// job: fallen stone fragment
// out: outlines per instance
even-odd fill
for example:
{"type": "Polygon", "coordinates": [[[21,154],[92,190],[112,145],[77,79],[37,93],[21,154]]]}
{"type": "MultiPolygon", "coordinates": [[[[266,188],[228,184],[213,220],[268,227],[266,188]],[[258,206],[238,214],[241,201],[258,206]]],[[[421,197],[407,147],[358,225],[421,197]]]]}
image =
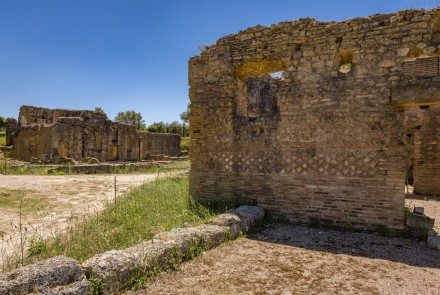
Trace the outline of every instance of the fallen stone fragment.
{"type": "Polygon", "coordinates": [[[213,218],[210,222],[212,224],[225,227],[229,232],[232,238],[237,237],[240,232],[246,232],[252,226],[257,224],[255,223],[261,222],[264,217],[264,211],[262,208],[254,206],[241,206],[236,209],[230,210],[225,214],[221,214],[213,218]]]}
{"type": "Polygon", "coordinates": [[[0,275],[0,295],[19,294],[38,294],[53,295],[57,294],[70,295],[81,295],[89,294],[89,283],[82,271],[80,265],[76,260],[62,256],[57,256],[28,266],[22,267],[11,272],[0,275]]]}

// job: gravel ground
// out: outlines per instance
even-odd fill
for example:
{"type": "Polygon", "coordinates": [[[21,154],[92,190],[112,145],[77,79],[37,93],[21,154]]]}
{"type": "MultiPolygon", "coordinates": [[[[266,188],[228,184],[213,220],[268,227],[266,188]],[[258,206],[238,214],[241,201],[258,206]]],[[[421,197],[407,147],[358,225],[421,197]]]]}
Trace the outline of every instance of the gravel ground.
{"type": "Polygon", "coordinates": [[[152,294],[440,294],[440,251],[432,250],[417,241],[407,239],[381,237],[375,234],[355,233],[338,231],[314,229],[303,226],[271,225],[262,231],[205,252],[202,256],[181,265],[179,270],[163,274],[147,285],[144,289],[126,293],[131,295],[152,294]]]}
{"type": "MultiPolygon", "coordinates": [[[[200,257],[182,264],[179,270],[161,274],[157,279],[150,281],[144,289],[126,293],[131,295],[158,294],[333,294],[440,294],[440,251],[428,249],[423,242],[408,239],[381,237],[376,234],[358,233],[308,228],[304,226],[271,225],[260,232],[251,234],[246,238],[242,238],[212,250],[207,251],[200,257]]],[[[436,219],[435,227],[440,230],[440,200],[436,197],[407,195],[406,202],[408,207],[420,206],[425,207],[425,213],[436,219]]]]}

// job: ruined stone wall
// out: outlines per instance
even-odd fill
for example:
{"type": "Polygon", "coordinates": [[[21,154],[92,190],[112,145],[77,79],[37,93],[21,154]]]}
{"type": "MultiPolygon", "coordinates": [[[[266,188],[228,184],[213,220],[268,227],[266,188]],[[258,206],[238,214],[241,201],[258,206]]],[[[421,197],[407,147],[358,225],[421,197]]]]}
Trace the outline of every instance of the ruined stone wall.
{"type": "Polygon", "coordinates": [[[13,139],[14,144],[11,155],[13,158],[25,161],[30,161],[31,157],[42,159],[44,154],[50,155],[52,151],[51,149],[52,143],[51,135],[52,133],[52,125],[30,125],[22,126],[19,131],[14,134],[13,139]]]}
{"type": "Polygon", "coordinates": [[[24,106],[20,108],[19,124],[31,122],[30,125],[20,125],[15,129],[15,134],[12,139],[14,145],[12,154],[14,158],[25,161],[35,158],[42,160],[58,157],[65,157],[79,160],[85,157],[92,157],[102,161],[114,161],[118,160],[129,161],[136,161],[141,160],[152,154],[163,154],[174,157],[180,153],[180,137],[173,134],[155,134],[143,132],[138,132],[134,126],[124,123],[109,121],[103,113],[91,111],[54,110],[24,106]]]}
{"type": "Polygon", "coordinates": [[[352,19],[341,23],[326,23],[308,19],[281,23],[268,27],[258,26],[221,39],[189,62],[189,77],[191,106],[190,189],[192,196],[204,201],[226,196],[251,199],[275,215],[283,215],[293,221],[309,222],[315,219],[330,225],[372,229],[382,224],[394,229],[403,229],[405,163],[404,122],[401,109],[408,105],[431,104],[440,101],[440,82],[438,56],[440,52],[440,11],[405,11],[388,15],[376,15],[365,18],[352,19]],[[282,75],[268,75],[280,71],[282,75]]]}
{"type": "Polygon", "coordinates": [[[13,145],[13,137],[14,133],[18,131],[18,125],[17,120],[12,118],[8,118],[8,122],[6,128],[6,146],[9,146],[13,145]]]}
{"type": "Polygon", "coordinates": [[[112,133],[115,133],[117,137],[117,142],[114,141],[115,138],[112,136],[110,147],[115,146],[114,144],[117,143],[117,151],[118,159],[135,160],[139,160],[139,134],[134,126],[122,123],[113,123],[112,129],[112,133]]]}
{"type": "Polygon", "coordinates": [[[141,159],[146,160],[151,155],[159,155],[178,156],[180,153],[180,136],[173,134],[154,133],[144,132],[139,132],[140,138],[141,159]]]}
{"type": "Polygon", "coordinates": [[[51,153],[49,155],[53,155],[61,157],[72,158],[78,160],[82,158],[83,154],[83,129],[85,124],[83,120],[79,118],[61,118],[63,119],[52,124],[51,132],[50,136],[51,142],[50,148],[51,153]]]}
{"type": "Polygon", "coordinates": [[[421,121],[414,133],[414,192],[421,194],[429,194],[440,195],[440,106],[432,106],[428,108],[422,109],[423,116],[421,121]]]}

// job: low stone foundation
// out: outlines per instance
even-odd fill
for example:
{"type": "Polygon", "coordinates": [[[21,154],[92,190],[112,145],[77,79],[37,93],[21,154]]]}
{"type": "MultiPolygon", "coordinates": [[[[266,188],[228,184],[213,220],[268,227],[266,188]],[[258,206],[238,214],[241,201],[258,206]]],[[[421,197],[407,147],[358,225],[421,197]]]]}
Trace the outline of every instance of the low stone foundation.
{"type": "Polygon", "coordinates": [[[90,283],[86,277],[95,283],[102,285],[104,294],[115,293],[127,287],[131,281],[137,277],[148,276],[155,272],[175,268],[183,261],[198,255],[207,249],[213,248],[228,240],[236,238],[241,232],[245,232],[252,226],[263,220],[264,212],[261,208],[253,206],[243,206],[220,215],[212,219],[210,223],[196,227],[186,228],[179,228],[157,234],[153,239],[123,250],[114,250],[96,255],[84,262],[81,268],[78,262],[70,258],[59,256],[0,275],[0,295],[19,294],[47,294],[84,295],[91,294],[90,283]]]}

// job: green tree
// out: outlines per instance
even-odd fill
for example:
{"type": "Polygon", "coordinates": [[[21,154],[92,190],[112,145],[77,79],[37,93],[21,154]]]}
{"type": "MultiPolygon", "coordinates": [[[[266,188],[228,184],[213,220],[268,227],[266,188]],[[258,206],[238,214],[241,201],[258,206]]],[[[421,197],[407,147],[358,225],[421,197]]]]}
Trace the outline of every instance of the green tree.
{"type": "Polygon", "coordinates": [[[107,115],[101,107],[95,107],[95,112],[98,112],[104,115],[105,115],[106,118],[108,118],[107,115]]]}
{"type": "Polygon", "coordinates": [[[166,131],[166,124],[162,122],[153,122],[153,124],[149,125],[147,129],[150,132],[165,133],[166,131]]]}
{"type": "Polygon", "coordinates": [[[187,110],[180,114],[180,117],[182,121],[186,124],[189,124],[190,110],[190,104],[187,105],[187,110]]]}
{"type": "Polygon", "coordinates": [[[155,122],[147,127],[148,132],[167,133],[173,133],[182,136],[188,136],[189,132],[189,128],[188,127],[185,123],[181,123],[177,121],[174,121],[170,123],[159,122],[155,122]]]}
{"type": "Polygon", "coordinates": [[[133,111],[135,110],[130,110],[132,111],[119,112],[115,118],[114,117],[114,121],[127,123],[134,126],[139,130],[147,128],[146,127],[145,122],[142,118],[142,115],[138,112],[133,111]]]}
{"type": "Polygon", "coordinates": [[[158,132],[157,127],[156,125],[152,124],[151,126],[150,124],[147,128],[148,131],[154,133],[158,132]]]}
{"type": "Polygon", "coordinates": [[[8,120],[1,116],[0,117],[0,130],[2,130],[2,132],[5,128],[7,124],[7,122],[8,120]]]}

